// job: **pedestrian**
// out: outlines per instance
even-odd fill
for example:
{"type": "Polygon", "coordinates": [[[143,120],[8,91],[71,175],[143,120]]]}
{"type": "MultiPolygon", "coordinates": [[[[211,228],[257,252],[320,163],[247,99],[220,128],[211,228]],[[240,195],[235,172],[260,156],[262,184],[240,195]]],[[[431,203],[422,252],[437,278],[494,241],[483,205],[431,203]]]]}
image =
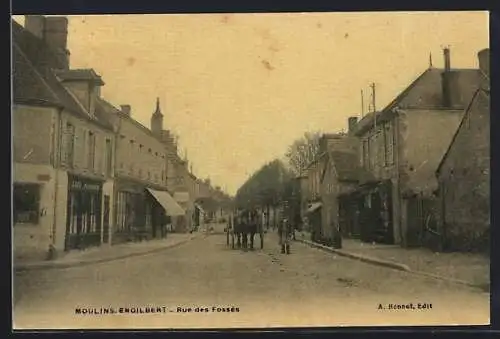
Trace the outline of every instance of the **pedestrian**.
{"type": "Polygon", "coordinates": [[[291,229],[291,224],[287,218],[284,218],[279,224],[278,226],[279,240],[281,248],[281,253],[284,254],[290,254],[290,238],[292,227],[291,229]]]}

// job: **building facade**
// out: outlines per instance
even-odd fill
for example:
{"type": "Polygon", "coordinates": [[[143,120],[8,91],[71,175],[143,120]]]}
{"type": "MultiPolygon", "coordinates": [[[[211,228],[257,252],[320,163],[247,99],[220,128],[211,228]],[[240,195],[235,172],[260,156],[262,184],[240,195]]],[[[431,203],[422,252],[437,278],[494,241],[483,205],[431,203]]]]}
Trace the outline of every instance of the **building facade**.
{"type": "Polygon", "coordinates": [[[47,253],[110,243],[109,216],[112,212],[112,199],[114,168],[113,160],[114,138],[111,125],[104,114],[94,105],[100,96],[100,87],[103,83],[99,76],[91,70],[70,70],[66,46],[68,20],[64,17],[26,16],[26,29],[13,21],[14,77],[14,107],[13,111],[14,131],[14,246],[16,255],[41,256],[47,253]]]}
{"type": "Polygon", "coordinates": [[[445,69],[429,68],[387,106],[382,111],[369,114],[358,123],[356,133],[361,142],[360,160],[363,168],[371,173],[375,179],[364,183],[365,206],[375,206],[372,217],[377,222],[366,236],[366,241],[377,241],[381,239],[407,246],[420,246],[423,235],[422,226],[419,222],[417,207],[427,200],[429,206],[433,206],[432,193],[438,185],[434,173],[453,136],[462,118],[465,105],[469,102],[480,77],[478,69],[450,69],[450,51],[445,49],[445,69]]]}
{"type": "Polygon", "coordinates": [[[439,203],[440,219],[434,232],[439,235],[442,247],[446,250],[475,251],[489,253],[490,247],[490,229],[491,223],[490,216],[491,212],[490,203],[490,108],[489,63],[489,50],[484,50],[479,53],[479,64],[484,76],[483,84],[475,93],[455,134],[436,172],[439,183],[439,203]]]}

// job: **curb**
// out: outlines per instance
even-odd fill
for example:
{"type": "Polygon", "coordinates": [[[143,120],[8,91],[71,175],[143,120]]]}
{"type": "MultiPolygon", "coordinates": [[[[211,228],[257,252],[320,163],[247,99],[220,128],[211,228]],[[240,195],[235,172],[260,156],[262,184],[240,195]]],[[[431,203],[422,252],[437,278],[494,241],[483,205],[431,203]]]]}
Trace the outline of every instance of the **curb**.
{"type": "Polygon", "coordinates": [[[204,235],[192,237],[186,240],[171,244],[164,247],[158,248],[153,249],[142,252],[131,253],[113,257],[105,258],[100,258],[92,260],[85,261],[81,261],[54,263],[46,263],[30,265],[23,265],[15,266],[14,269],[15,273],[38,270],[63,269],[75,267],[81,267],[96,264],[114,261],[134,257],[142,256],[159,252],[179,246],[196,239],[200,238],[202,239],[208,237],[208,235],[202,234],[204,235]]]}
{"type": "Polygon", "coordinates": [[[319,244],[310,241],[298,239],[297,238],[296,242],[301,242],[312,247],[318,248],[320,249],[346,257],[375,265],[391,268],[397,270],[408,272],[412,270],[406,265],[395,262],[383,260],[376,258],[369,257],[344,251],[319,244]]]}
{"type": "Polygon", "coordinates": [[[307,245],[346,257],[368,263],[393,269],[420,276],[424,276],[438,280],[449,282],[483,290],[481,291],[490,293],[490,284],[482,285],[472,283],[465,281],[442,276],[426,272],[413,270],[407,265],[395,262],[382,260],[382,259],[364,256],[359,254],[351,253],[319,244],[307,240],[297,239],[296,242],[300,242],[307,245]]]}

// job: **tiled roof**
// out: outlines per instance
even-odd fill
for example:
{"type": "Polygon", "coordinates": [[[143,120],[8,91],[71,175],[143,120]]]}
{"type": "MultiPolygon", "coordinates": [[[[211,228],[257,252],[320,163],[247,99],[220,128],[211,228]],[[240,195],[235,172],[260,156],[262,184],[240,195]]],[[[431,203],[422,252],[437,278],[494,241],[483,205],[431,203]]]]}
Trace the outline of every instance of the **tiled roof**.
{"type": "MultiPolygon", "coordinates": [[[[342,181],[363,182],[369,181],[374,179],[373,175],[362,167],[359,163],[358,154],[350,152],[334,151],[329,151],[329,160],[334,167],[336,175],[338,180],[342,181]]],[[[327,168],[325,165],[324,172],[327,168]]]]}
{"type": "Polygon", "coordinates": [[[429,68],[420,75],[393,100],[385,108],[378,112],[373,112],[368,114],[359,121],[356,127],[356,134],[359,135],[368,130],[375,122],[375,116],[378,122],[382,122],[388,120],[394,115],[393,109],[397,107],[405,108],[438,109],[464,109],[467,105],[474,94],[475,90],[482,80],[481,73],[478,69],[452,69],[450,70],[458,75],[459,88],[460,92],[457,97],[461,100],[456,103],[456,107],[450,108],[444,107],[442,103],[442,83],[441,76],[445,69],[433,68],[429,68]]]}
{"type": "Polygon", "coordinates": [[[463,126],[467,120],[473,112],[471,108],[476,101],[483,102],[488,102],[487,106],[489,110],[490,95],[489,82],[485,81],[476,91],[467,108],[458,127],[453,136],[451,141],[438,166],[436,170],[436,174],[439,175],[442,167],[446,161],[450,152],[452,147],[454,147],[455,142],[460,132],[463,128],[463,126]]]}
{"type": "Polygon", "coordinates": [[[14,102],[25,102],[27,99],[50,102],[52,104],[62,106],[70,112],[81,117],[91,121],[104,128],[109,130],[113,127],[106,118],[104,112],[97,110],[95,117],[89,114],[77,100],[70,93],[62,84],[57,77],[54,70],[60,66],[56,56],[45,42],[35,36],[26,30],[13,20],[12,27],[12,34],[14,50],[14,67],[13,72],[14,94],[13,92],[14,102]],[[37,99],[38,95],[42,96],[37,99]]]}
{"type": "Polygon", "coordinates": [[[16,43],[13,43],[13,88],[14,102],[34,102],[57,105],[60,101],[56,95],[45,81],[41,74],[39,74],[16,43]]]}

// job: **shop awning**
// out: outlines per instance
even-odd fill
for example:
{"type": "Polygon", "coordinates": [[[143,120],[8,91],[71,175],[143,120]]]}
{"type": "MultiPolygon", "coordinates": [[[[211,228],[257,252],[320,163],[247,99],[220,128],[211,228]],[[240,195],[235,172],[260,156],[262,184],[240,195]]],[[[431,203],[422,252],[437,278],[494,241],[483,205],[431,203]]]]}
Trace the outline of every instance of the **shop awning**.
{"type": "Polygon", "coordinates": [[[319,203],[315,203],[311,204],[307,210],[307,213],[311,213],[315,211],[321,207],[322,205],[322,203],[318,202],[319,203]]]}
{"type": "Polygon", "coordinates": [[[205,213],[205,212],[202,207],[198,204],[195,203],[194,205],[201,213],[205,213]]]}
{"type": "Polygon", "coordinates": [[[186,212],[184,210],[174,199],[168,192],[164,191],[158,191],[148,188],[147,189],[151,194],[165,210],[166,215],[171,216],[178,216],[185,215],[186,212]]]}

